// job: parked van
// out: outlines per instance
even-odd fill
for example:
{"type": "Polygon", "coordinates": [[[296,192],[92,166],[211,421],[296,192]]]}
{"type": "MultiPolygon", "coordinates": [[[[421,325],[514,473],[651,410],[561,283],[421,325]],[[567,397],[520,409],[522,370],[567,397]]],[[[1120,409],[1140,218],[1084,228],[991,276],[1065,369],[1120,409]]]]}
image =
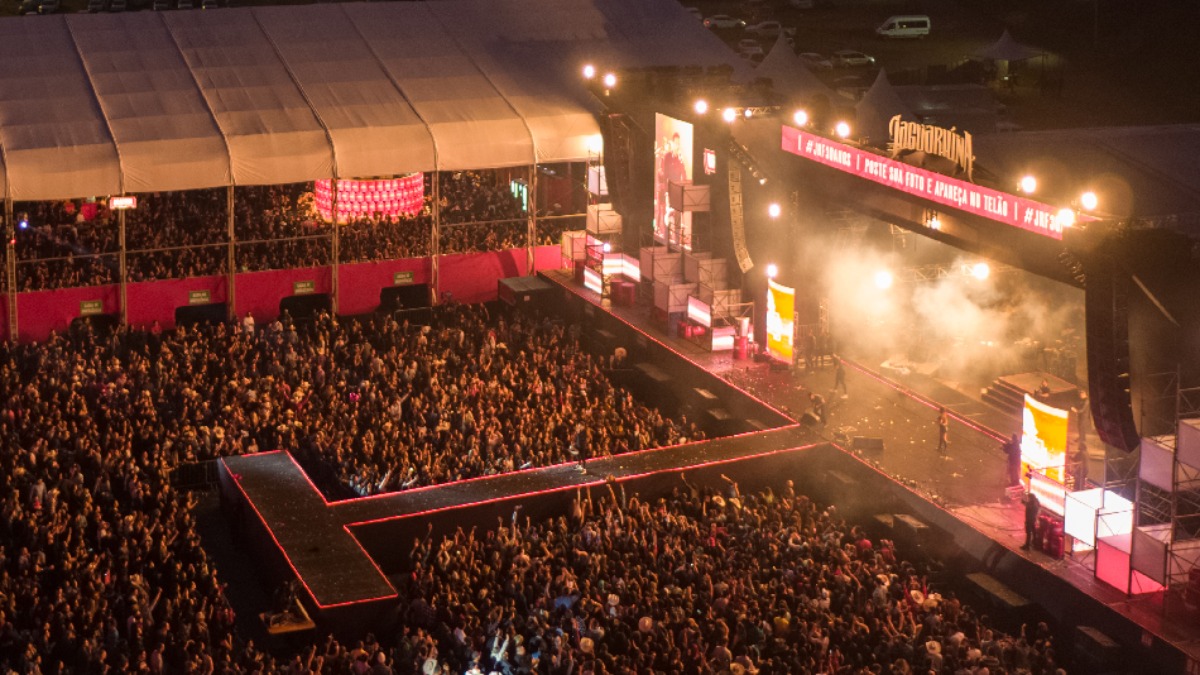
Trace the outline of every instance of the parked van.
{"type": "Polygon", "coordinates": [[[896,38],[923,38],[929,34],[931,23],[929,17],[924,15],[892,16],[876,29],[876,33],[879,37],[896,38]]]}

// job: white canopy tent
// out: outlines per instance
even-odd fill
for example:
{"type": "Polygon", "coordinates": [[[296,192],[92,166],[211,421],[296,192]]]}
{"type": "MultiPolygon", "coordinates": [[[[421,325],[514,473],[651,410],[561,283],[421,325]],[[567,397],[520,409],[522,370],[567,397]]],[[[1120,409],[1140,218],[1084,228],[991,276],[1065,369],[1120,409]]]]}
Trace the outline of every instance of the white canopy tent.
{"type": "Polygon", "coordinates": [[[599,133],[593,101],[581,81],[580,67],[589,60],[601,68],[742,65],[722,43],[672,0],[434,0],[425,2],[367,3],[225,9],[211,11],[33,16],[0,20],[0,187],[10,200],[41,200],[140,192],[300,182],[327,177],[371,177],[422,171],[516,166],[587,159],[587,139],[599,133]]]}

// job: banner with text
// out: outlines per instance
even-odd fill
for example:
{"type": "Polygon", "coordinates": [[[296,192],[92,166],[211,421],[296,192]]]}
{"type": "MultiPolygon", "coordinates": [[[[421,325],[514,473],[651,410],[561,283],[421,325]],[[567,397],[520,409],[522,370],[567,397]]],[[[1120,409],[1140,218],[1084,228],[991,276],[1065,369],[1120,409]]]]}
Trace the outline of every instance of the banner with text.
{"type": "Polygon", "coordinates": [[[1057,221],[1057,208],[1028,199],[953,178],[834,141],[785,125],[782,129],[782,150],[921,198],[1058,240],[1062,240],[1062,227],[1057,221]]]}

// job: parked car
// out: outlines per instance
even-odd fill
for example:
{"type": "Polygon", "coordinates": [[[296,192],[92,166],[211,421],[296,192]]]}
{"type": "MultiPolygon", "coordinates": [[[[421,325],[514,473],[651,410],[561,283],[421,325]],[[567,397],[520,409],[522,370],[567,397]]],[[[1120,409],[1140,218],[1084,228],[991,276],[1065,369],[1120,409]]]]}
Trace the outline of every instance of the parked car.
{"type": "Polygon", "coordinates": [[[170,0],[154,0],[151,7],[153,11],[165,11],[171,9],[172,7],[170,0]]]}
{"type": "Polygon", "coordinates": [[[37,14],[52,14],[58,12],[60,8],[60,0],[41,0],[38,5],[37,10],[37,14]]]}
{"type": "Polygon", "coordinates": [[[841,67],[856,67],[869,66],[875,63],[875,58],[859,51],[853,50],[840,50],[833,53],[831,60],[834,65],[841,67]]]}
{"type": "Polygon", "coordinates": [[[194,4],[193,0],[178,0],[178,9],[193,9],[195,5],[194,4]]]}
{"type": "Polygon", "coordinates": [[[776,36],[783,32],[783,27],[779,21],[773,20],[769,20],[747,25],[745,28],[746,33],[754,35],[767,36],[776,36]]]}
{"type": "Polygon", "coordinates": [[[89,0],[87,6],[87,13],[96,13],[104,11],[106,7],[106,0],[89,0]]]}
{"type": "Polygon", "coordinates": [[[219,7],[218,0],[202,0],[201,7],[203,9],[215,9],[219,7]]]}
{"type": "Polygon", "coordinates": [[[706,28],[719,28],[723,29],[743,27],[746,25],[744,21],[725,14],[717,14],[704,19],[703,23],[706,28]]]}
{"type": "Polygon", "coordinates": [[[818,53],[808,52],[798,54],[798,57],[805,66],[812,70],[832,70],[833,64],[829,59],[818,53]]]}
{"type": "Polygon", "coordinates": [[[737,45],[737,49],[741,54],[752,57],[764,55],[764,50],[757,40],[751,38],[747,38],[739,41],[737,45]]]}
{"type": "Polygon", "coordinates": [[[127,0],[111,0],[109,7],[109,12],[124,12],[127,8],[127,0]]]}

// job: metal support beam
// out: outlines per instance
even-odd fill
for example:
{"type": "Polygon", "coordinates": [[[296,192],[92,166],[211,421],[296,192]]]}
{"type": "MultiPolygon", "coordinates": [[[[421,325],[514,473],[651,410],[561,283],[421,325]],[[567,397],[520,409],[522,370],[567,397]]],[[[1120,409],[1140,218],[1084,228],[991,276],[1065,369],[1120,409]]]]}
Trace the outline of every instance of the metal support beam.
{"type": "Polygon", "coordinates": [[[439,302],[439,267],[440,245],[440,175],[439,171],[434,171],[431,179],[432,205],[432,215],[430,235],[431,271],[430,283],[431,305],[436,306],[439,302]]]}
{"type": "Polygon", "coordinates": [[[331,190],[332,241],[331,246],[332,251],[331,286],[331,309],[334,316],[338,316],[339,304],[339,288],[340,229],[338,207],[339,182],[337,176],[333,176],[331,190]]]}
{"type": "Polygon", "coordinates": [[[535,249],[537,245],[537,207],[538,201],[536,197],[537,183],[537,165],[530,165],[529,172],[528,187],[525,206],[527,213],[527,275],[531,276],[535,274],[535,249]]]}
{"type": "Polygon", "coordinates": [[[128,326],[127,280],[126,212],[125,207],[117,210],[118,220],[119,266],[120,310],[120,326],[128,326]]]}
{"type": "Polygon", "coordinates": [[[237,321],[236,304],[236,246],[234,185],[227,186],[227,289],[226,293],[227,303],[227,318],[232,321],[237,321]]]}
{"type": "Polygon", "coordinates": [[[16,248],[15,225],[12,200],[7,197],[4,201],[4,216],[6,243],[6,291],[7,295],[6,300],[8,321],[7,326],[9,343],[15,343],[18,335],[18,319],[17,304],[18,290],[16,274],[17,253],[16,248]]]}

